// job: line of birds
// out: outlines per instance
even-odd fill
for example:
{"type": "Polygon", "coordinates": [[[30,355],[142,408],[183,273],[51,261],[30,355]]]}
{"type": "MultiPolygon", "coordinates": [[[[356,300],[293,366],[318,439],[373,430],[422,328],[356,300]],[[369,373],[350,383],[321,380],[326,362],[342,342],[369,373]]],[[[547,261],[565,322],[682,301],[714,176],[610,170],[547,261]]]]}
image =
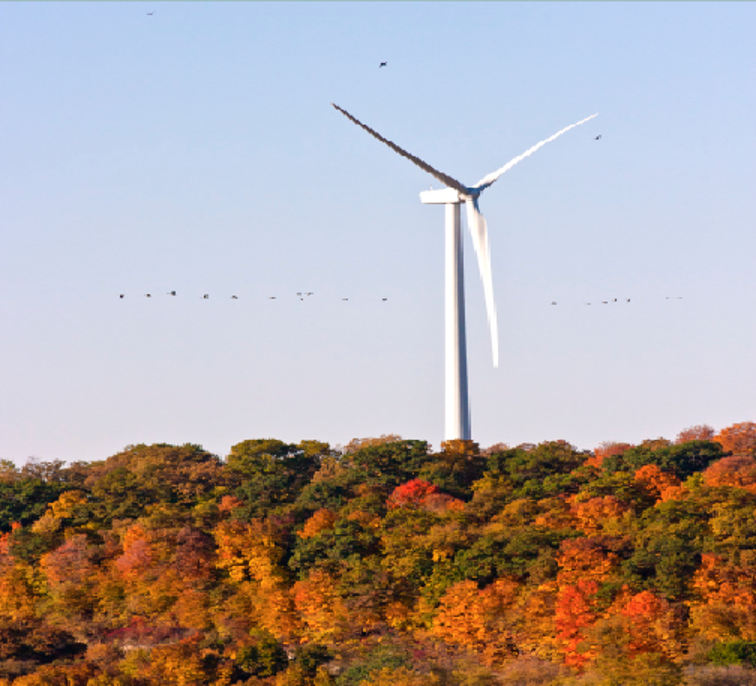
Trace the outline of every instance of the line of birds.
{"type": "MultiPolygon", "coordinates": [[[[597,304],[602,304],[606,305],[620,302],[629,303],[631,302],[631,298],[623,298],[621,299],[615,298],[608,300],[602,300],[597,302],[597,304]]],[[[666,296],[665,299],[668,300],[681,300],[684,298],[681,296],[666,296]]],[[[556,301],[551,301],[550,305],[554,306],[558,304],[556,301]]],[[[593,304],[592,302],[587,302],[584,304],[588,306],[593,304]]]]}
{"type": "MultiPolygon", "coordinates": [[[[304,301],[306,297],[313,296],[315,292],[297,292],[296,295],[301,301],[304,301]]],[[[199,298],[205,300],[211,299],[209,294],[204,294],[199,298]]],[[[177,291],[170,291],[165,294],[171,296],[177,296],[177,291]]],[[[239,300],[238,296],[234,294],[230,296],[230,299],[239,300]]],[[[143,296],[149,299],[153,297],[151,293],[147,293],[143,296]]],[[[268,296],[268,299],[273,300],[279,299],[277,296],[268,296]]],[[[125,299],[126,294],[119,294],[119,299],[125,299]]],[[[385,302],[389,299],[386,297],[382,297],[381,301],[385,302]]],[[[341,301],[348,301],[350,298],[342,298],[341,301]]]]}

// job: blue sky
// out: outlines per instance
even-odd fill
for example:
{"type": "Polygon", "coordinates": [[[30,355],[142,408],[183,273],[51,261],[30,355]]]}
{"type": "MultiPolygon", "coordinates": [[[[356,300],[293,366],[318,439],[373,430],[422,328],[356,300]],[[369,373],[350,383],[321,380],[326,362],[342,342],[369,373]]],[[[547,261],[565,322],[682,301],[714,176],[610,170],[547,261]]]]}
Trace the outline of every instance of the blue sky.
{"type": "Polygon", "coordinates": [[[540,140],[597,111],[600,117],[566,134],[511,170],[483,195],[480,206],[488,221],[501,342],[499,369],[493,369],[480,278],[466,237],[467,315],[473,435],[483,445],[565,439],[584,449],[608,440],[635,442],[706,422],[717,428],[756,418],[756,192],[756,6],[752,3],[207,3],[7,3],[0,10],[0,459],[100,460],[133,443],[198,443],[220,455],[245,438],[320,439],[336,444],[390,432],[439,444],[443,437],[443,209],[418,202],[434,180],[361,131],[329,106],[333,101],[405,148],[464,183],[472,183],[540,140]],[[315,292],[302,303],[295,293],[315,292]]]}

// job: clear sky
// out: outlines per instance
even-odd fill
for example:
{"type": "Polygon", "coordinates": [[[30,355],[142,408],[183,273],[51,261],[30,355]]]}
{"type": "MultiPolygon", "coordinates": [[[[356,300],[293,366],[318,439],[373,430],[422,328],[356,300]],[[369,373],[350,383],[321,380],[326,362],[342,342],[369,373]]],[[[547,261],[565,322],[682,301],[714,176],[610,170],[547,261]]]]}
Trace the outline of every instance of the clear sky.
{"type": "Polygon", "coordinates": [[[439,183],[349,122],[328,104],[333,101],[427,162],[469,185],[563,127],[598,111],[600,117],[566,134],[508,172],[482,196],[481,208],[488,221],[501,341],[499,369],[493,369],[481,283],[466,236],[468,336],[473,435],[483,445],[565,439],[584,449],[608,440],[636,442],[707,422],[717,428],[756,417],[756,3],[649,3],[402,3],[2,2],[0,6],[0,459],[97,460],[140,442],[198,443],[221,456],[245,438],[318,439],[336,444],[390,432],[439,444],[443,437],[443,208],[420,204],[418,193],[439,183]]]}

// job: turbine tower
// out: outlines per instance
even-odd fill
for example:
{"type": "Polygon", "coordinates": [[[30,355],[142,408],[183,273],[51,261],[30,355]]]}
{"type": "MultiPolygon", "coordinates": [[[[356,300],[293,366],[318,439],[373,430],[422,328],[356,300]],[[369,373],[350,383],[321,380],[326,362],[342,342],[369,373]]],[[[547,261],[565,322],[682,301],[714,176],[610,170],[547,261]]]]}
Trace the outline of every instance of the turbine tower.
{"type": "Polygon", "coordinates": [[[332,102],[333,107],[357,125],[444,184],[448,188],[421,192],[419,197],[424,204],[445,204],[445,440],[471,440],[471,423],[468,392],[463,271],[463,252],[460,225],[460,205],[465,203],[468,228],[470,232],[483,285],[487,316],[490,330],[494,368],[498,366],[498,330],[493,289],[487,223],[480,211],[478,200],[481,193],[495,182],[500,176],[544,145],[554,140],[571,129],[584,123],[598,115],[592,115],[559,131],[555,134],[533,146],[497,170],[484,177],[473,186],[468,187],[444,173],[439,171],[384,137],[332,102]]]}

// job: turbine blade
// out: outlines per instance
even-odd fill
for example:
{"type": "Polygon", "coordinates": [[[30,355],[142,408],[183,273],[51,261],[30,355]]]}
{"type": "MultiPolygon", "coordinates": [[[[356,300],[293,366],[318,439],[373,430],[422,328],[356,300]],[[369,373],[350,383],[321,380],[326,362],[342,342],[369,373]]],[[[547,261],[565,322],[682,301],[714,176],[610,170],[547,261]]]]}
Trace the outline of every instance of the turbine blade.
{"type": "Polygon", "coordinates": [[[425,162],[417,157],[406,151],[391,141],[385,138],[371,128],[361,122],[342,108],[332,103],[331,103],[334,108],[340,112],[354,123],[365,130],[374,137],[385,144],[396,152],[409,160],[445,185],[458,191],[464,194],[468,193],[469,189],[453,178],[435,169],[425,162]]]}
{"type": "Polygon", "coordinates": [[[477,198],[469,197],[466,198],[467,221],[478,262],[479,269],[483,285],[487,315],[490,329],[493,359],[493,366],[498,368],[498,330],[496,310],[494,298],[489,244],[488,239],[487,224],[485,219],[480,212],[477,198]]]}
{"type": "Polygon", "coordinates": [[[571,129],[584,123],[599,115],[596,113],[557,132],[557,133],[533,146],[520,155],[511,160],[501,168],[489,174],[479,181],[472,190],[481,191],[493,184],[500,176],[524,159],[546,144],[554,140],[571,129]]]}

